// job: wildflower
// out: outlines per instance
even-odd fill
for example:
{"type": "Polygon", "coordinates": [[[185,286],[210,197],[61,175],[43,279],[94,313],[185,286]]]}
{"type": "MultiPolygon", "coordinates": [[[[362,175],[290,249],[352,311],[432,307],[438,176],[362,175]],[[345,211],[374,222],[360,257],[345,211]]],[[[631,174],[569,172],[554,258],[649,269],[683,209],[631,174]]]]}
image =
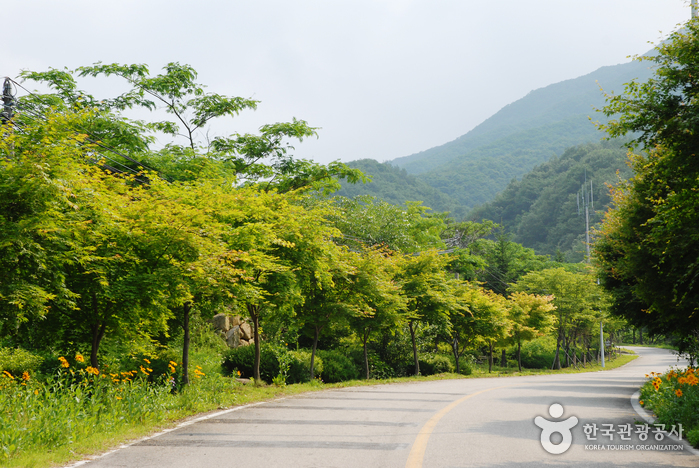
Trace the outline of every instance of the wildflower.
{"type": "Polygon", "coordinates": [[[149,364],[152,362],[146,358],[142,359],[148,364],[149,364]]]}
{"type": "Polygon", "coordinates": [[[644,405],[644,401],[642,400],[640,400],[639,403],[640,405],[644,405]]]}
{"type": "Polygon", "coordinates": [[[7,371],[3,371],[3,374],[7,377],[13,380],[14,380],[14,378],[11,373],[10,373],[7,371]]]}
{"type": "Polygon", "coordinates": [[[24,371],[22,377],[23,380],[25,381],[29,381],[30,379],[30,375],[28,371],[24,371]]]}
{"type": "Polygon", "coordinates": [[[677,397],[682,397],[683,393],[681,389],[677,389],[676,391],[675,389],[675,395],[676,393],[677,397]]]}
{"type": "Polygon", "coordinates": [[[39,390],[37,389],[35,389],[34,394],[37,395],[39,394],[39,390]]]}
{"type": "Polygon", "coordinates": [[[99,374],[99,370],[93,367],[89,366],[88,366],[86,370],[87,373],[90,374],[98,375],[99,374]]]}
{"type": "Polygon", "coordinates": [[[169,364],[174,367],[178,366],[177,365],[177,363],[173,361],[169,361],[169,364]]]}
{"type": "Polygon", "coordinates": [[[114,397],[118,400],[122,400],[123,398],[118,396],[114,397]]]}
{"type": "Polygon", "coordinates": [[[69,365],[68,361],[62,356],[57,359],[60,361],[61,365],[61,367],[67,368],[71,366],[69,365]]]}
{"type": "Polygon", "coordinates": [[[241,373],[238,369],[237,374],[240,378],[241,374],[241,373]]]}
{"type": "Polygon", "coordinates": [[[147,376],[149,375],[149,372],[142,366],[140,366],[140,370],[147,376]]]}
{"type": "Polygon", "coordinates": [[[75,357],[76,362],[84,363],[84,358],[81,354],[77,353],[75,357]]]}

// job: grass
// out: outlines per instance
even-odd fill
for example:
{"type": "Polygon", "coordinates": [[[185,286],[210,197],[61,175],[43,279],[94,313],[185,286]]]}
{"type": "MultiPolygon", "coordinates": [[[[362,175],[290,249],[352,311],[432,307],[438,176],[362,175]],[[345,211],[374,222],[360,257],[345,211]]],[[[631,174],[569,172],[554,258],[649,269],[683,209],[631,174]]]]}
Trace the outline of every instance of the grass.
{"type": "Polygon", "coordinates": [[[53,382],[53,391],[43,384],[29,381],[24,386],[18,378],[11,382],[6,377],[0,390],[0,445],[0,466],[35,468],[59,466],[97,454],[124,443],[140,438],[176,424],[183,419],[201,413],[313,391],[346,387],[452,379],[580,373],[614,369],[632,361],[636,356],[623,355],[611,361],[604,370],[598,365],[588,365],[586,369],[569,368],[556,371],[545,369],[526,369],[519,373],[516,368],[494,367],[491,373],[487,373],[487,366],[474,366],[472,375],[467,376],[451,373],[429,376],[393,378],[378,380],[357,380],[331,384],[325,384],[319,381],[285,386],[254,385],[218,375],[214,362],[202,362],[202,369],[209,372],[180,393],[172,394],[164,387],[156,389],[142,381],[111,383],[109,378],[98,379],[90,375],[91,381],[82,380],[77,383],[66,376],[63,382],[53,382]]]}

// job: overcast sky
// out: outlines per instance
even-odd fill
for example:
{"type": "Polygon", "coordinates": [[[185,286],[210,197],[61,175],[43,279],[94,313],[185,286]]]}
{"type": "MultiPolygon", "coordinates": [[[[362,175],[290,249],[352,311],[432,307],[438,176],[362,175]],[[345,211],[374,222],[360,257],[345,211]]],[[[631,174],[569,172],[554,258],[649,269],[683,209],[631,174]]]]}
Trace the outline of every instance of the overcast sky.
{"type": "Polygon", "coordinates": [[[202,0],[198,2],[174,0],[7,0],[0,8],[4,43],[0,57],[0,76],[16,77],[21,69],[71,68],[96,62],[147,63],[154,73],[171,60],[191,64],[199,73],[199,79],[212,92],[261,100],[259,108],[215,127],[216,134],[253,131],[263,124],[300,118],[321,129],[318,138],[297,145],[296,155],[322,162],[368,158],[384,161],[418,152],[453,140],[531,90],[589,73],[601,66],[627,62],[629,55],[642,54],[691,16],[688,0],[323,0],[202,0]]]}

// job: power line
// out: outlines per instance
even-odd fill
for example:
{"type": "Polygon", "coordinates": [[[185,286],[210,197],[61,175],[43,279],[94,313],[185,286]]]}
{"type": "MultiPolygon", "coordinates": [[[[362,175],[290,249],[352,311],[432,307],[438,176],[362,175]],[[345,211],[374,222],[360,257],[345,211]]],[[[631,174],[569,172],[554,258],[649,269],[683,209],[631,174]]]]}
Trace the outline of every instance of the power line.
{"type": "MultiPolygon", "coordinates": [[[[91,138],[88,135],[85,140],[103,149],[121,157],[153,172],[158,172],[137,160],[119,151],[91,138]]],[[[49,105],[42,97],[32,92],[14,80],[6,76],[6,82],[10,82],[21,88],[40,102],[45,105],[49,105]]],[[[135,171],[127,166],[119,163],[111,158],[106,158],[126,168],[137,175],[140,172],[135,171]]],[[[79,126],[75,127],[87,134],[87,131],[79,126]]],[[[46,121],[46,116],[40,115],[38,116],[46,121]]],[[[16,98],[14,102],[17,102],[16,98]]]]}

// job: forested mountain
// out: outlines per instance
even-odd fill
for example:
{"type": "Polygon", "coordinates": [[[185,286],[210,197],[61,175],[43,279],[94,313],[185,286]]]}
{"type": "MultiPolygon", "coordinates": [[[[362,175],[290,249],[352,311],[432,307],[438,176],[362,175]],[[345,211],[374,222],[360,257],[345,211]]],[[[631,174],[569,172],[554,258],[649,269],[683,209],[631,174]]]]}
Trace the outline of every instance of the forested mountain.
{"type": "Polygon", "coordinates": [[[608,184],[615,184],[618,180],[630,177],[631,171],[626,162],[626,149],[618,139],[594,144],[585,144],[567,149],[562,155],[536,167],[520,180],[512,180],[504,191],[492,201],[474,209],[469,215],[470,219],[476,220],[489,219],[502,225],[511,235],[513,240],[535,250],[540,254],[555,255],[559,249],[567,261],[581,261],[584,257],[585,224],[584,207],[580,192],[586,179],[588,191],[591,183],[595,210],[590,210],[590,226],[599,223],[610,202],[608,184]]]}
{"type": "Polygon", "coordinates": [[[563,153],[569,147],[590,142],[599,142],[603,135],[590,120],[602,120],[603,116],[594,110],[604,105],[605,99],[600,87],[607,93],[622,91],[624,84],[636,78],[642,81],[651,76],[647,64],[636,61],[629,63],[601,68],[588,75],[554,84],[531,92],[523,98],[505,107],[468,133],[449,143],[409,156],[393,160],[388,164],[405,168],[407,175],[393,169],[388,165],[371,164],[366,159],[352,164],[373,176],[373,183],[348,188],[345,184],[345,195],[371,194],[399,204],[407,200],[419,200],[436,210],[450,210],[455,218],[461,217],[473,207],[490,201],[514,178],[520,178],[537,165],[563,153]],[[428,191],[427,186],[437,190],[428,191]]]}
{"type": "Polygon", "coordinates": [[[433,211],[450,211],[456,216],[462,217],[465,213],[465,209],[453,201],[450,197],[413,176],[408,174],[406,170],[387,163],[380,163],[372,159],[363,159],[347,163],[350,167],[359,169],[372,177],[372,181],[364,184],[354,184],[343,182],[342,189],[336,194],[350,198],[360,195],[369,195],[377,197],[395,205],[402,205],[407,201],[422,201],[424,206],[430,207],[433,211]]]}

